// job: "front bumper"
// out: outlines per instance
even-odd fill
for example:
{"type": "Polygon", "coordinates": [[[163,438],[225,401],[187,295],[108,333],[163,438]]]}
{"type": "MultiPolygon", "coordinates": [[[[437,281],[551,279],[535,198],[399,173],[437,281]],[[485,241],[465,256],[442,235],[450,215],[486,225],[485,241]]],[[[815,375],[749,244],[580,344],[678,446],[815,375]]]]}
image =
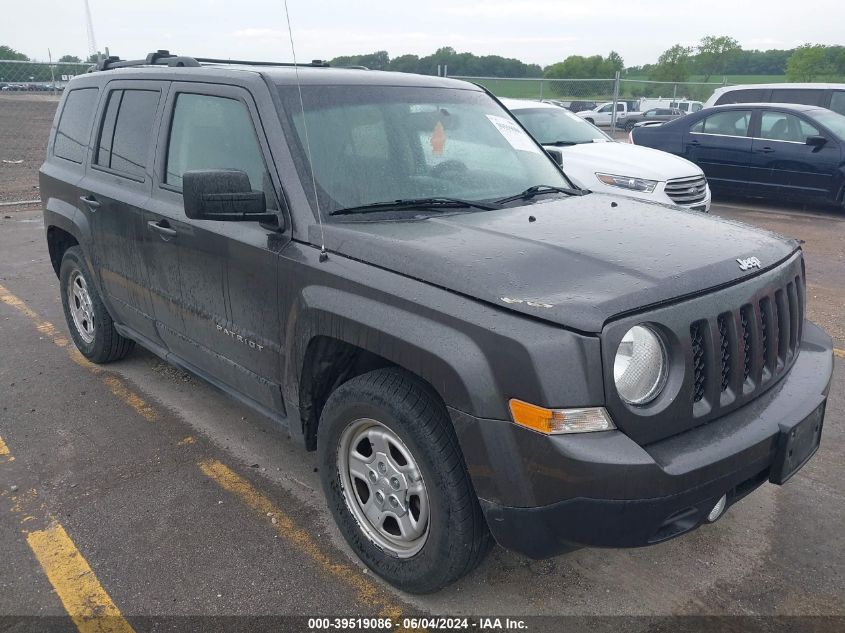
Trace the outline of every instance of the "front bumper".
{"type": "Polygon", "coordinates": [[[613,547],[643,546],[672,538],[700,526],[721,495],[727,495],[729,506],[768,480],[783,436],[818,409],[823,411],[833,370],[832,342],[824,332],[806,321],[799,355],[790,371],[780,382],[749,404],[705,425],[646,446],[640,446],[620,431],[546,436],[505,421],[482,420],[450,408],[465,458],[491,532],[502,546],[534,558],[544,558],[582,546],[613,547]]]}

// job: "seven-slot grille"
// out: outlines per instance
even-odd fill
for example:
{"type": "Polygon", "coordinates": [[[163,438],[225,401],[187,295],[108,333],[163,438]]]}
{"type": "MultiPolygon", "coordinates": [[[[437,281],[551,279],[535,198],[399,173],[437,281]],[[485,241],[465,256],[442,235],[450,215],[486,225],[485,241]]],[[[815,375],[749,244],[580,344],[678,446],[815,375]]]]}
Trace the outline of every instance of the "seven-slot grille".
{"type": "Polygon", "coordinates": [[[762,297],[735,310],[721,313],[713,320],[699,320],[691,324],[690,329],[693,378],[692,398],[693,404],[707,399],[716,399],[716,403],[733,400],[740,394],[749,394],[779,375],[790,366],[798,352],[804,315],[805,296],[801,276],[797,275],[784,285],[773,287],[762,297]]]}
{"type": "Polygon", "coordinates": [[[668,180],[664,190],[670,199],[678,205],[687,206],[700,203],[705,200],[707,183],[704,175],[673,179],[668,180]]]}

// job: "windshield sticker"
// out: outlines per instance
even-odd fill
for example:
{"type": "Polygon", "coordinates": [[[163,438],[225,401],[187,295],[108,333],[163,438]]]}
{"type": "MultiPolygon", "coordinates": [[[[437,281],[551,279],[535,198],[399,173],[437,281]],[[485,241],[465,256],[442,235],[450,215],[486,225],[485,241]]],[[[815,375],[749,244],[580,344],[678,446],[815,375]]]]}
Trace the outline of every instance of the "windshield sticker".
{"type": "Polygon", "coordinates": [[[445,130],[441,122],[437,121],[432,132],[430,139],[430,143],[433,155],[442,155],[444,151],[446,142],[446,137],[445,130]]]}
{"type": "Polygon", "coordinates": [[[500,116],[487,114],[487,118],[502,135],[514,149],[533,152],[540,154],[540,150],[534,143],[528,134],[521,129],[517,124],[510,120],[500,116]]]}

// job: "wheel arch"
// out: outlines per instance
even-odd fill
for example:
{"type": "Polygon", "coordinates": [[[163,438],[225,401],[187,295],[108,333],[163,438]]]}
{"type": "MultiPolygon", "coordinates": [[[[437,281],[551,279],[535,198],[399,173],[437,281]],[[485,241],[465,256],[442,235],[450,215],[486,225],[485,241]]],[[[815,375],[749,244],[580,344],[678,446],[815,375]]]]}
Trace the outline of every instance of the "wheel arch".
{"type": "Polygon", "coordinates": [[[467,334],[409,311],[335,289],[314,289],[304,294],[286,339],[291,342],[286,360],[284,393],[286,402],[298,408],[300,428],[290,430],[302,434],[307,449],[316,449],[316,433],[322,408],[332,391],[351,378],[380,367],[396,367],[406,370],[432,390],[444,404],[466,411],[490,410],[497,391],[492,371],[479,346],[467,334]]]}

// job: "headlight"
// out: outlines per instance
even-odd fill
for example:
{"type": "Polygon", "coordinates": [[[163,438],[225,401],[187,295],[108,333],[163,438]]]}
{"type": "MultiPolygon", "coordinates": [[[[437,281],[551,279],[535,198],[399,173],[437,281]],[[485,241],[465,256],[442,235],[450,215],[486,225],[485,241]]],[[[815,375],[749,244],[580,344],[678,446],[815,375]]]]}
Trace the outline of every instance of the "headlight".
{"type": "Polygon", "coordinates": [[[667,357],[665,347],[659,336],[651,329],[644,325],[637,325],[627,331],[619,345],[614,360],[614,379],[617,391],[622,399],[629,404],[638,405],[647,404],[657,397],[665,385],[667,373],[667,357]]]}
{"type": "Polygon", "coordinates": [[[596,173],[596,176],[600,182],[610,186],[617,187],[629,190],[647,193],[652,193],[656,188],[658,181],[644,179],[640,178],[600,173],[596,173]]]}

